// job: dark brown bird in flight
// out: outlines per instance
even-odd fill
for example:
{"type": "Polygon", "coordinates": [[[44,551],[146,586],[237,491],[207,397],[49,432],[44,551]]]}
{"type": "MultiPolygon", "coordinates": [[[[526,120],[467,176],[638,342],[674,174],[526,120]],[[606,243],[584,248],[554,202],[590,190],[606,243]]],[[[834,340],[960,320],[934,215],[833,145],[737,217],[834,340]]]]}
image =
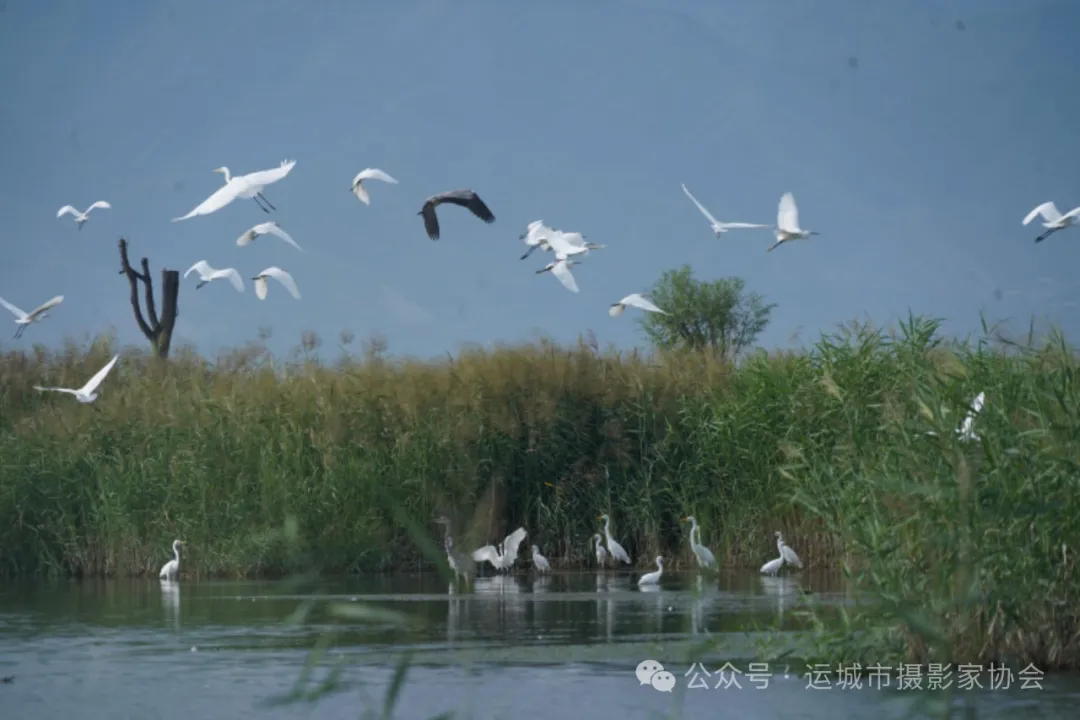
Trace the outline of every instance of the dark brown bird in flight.
{"type": "Polygon", "coordinates": [[[418,214],[423,216],[425,229],[431,240],[438,240],[440,236],[439,222],[436,213],[436,206],[445,203],[451,203],[467,208],[477,217],[489,224],[495,222],[495,216],[476,193],[468,189],[461,189],[441,193],[428,197],[418,214]]]}

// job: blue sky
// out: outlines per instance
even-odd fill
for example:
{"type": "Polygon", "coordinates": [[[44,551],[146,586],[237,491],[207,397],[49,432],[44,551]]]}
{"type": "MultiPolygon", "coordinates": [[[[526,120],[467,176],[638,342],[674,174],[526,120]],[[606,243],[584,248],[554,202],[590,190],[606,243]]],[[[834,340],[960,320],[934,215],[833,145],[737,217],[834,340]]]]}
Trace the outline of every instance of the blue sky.
{"type": "Polygon", "coordinates": [[[134,255],[182,271],[199,259],[252,276],[271,264],[291,271],[304,297],[297,302],[276,285],[265,302],[220,282],[195,292],[193,276],[182,286],[176,343],[192,343],[211,356],[271,328],[274,350],[293,348],[304,330],[315,330],[332,349],[341,331],[385,337],[392,353],[435,357],[469,343],[516,342],[546,336],[567,342],[592,329],[603,346],[642,343],[631,313],[612,320],[607,305],[654,282],[661,270],[688,262],[700,279],[739,275],[778,307],[761,344],[781,347],[858,317],[885,324],[912,311],[945,317],[952,332],[975,332],[981,311],[1025,329],[1030,316],[1062,325],[1071,336],[1080,328],[1080,229],[1063,232],[1036,247],[1020,220],[1035,205],[1052,198],[1063,211],[1080,204],[1076,26],[1080,5],[1066,0],[952,0],[948,2],[615,0],[355,2],[61,1],[6,0],[0,13],[0,134],[5,140],[0,207],[6,255],[0,270],[0,296],[27,310],[58,293],[66,302],[19,342],[54,344],[114,329],[123,343],[144,344],[133,321],[116,249],[117,237],[129,237],[134,255]],[[266,190],[277,220],[307,251],[302,254],[271,236],[239,249],[234,239],[267,216],[248,199],[208,216],[170,224],[220,187],[219,165],[241,174],[271,168],[287,157],[299,161],[291,176],[266,190]],[[532,274],[546,262],[538,254],[522,262],[519,236],[535,218],[608,245],[575,271],[581,293],[570,294],[552,276],[532,274]],[[720,220],[774,223],[779,196],[793,191],[805,226],[823,234],[768,254],[769,231],[737,231],[718,241],[679,187],[683,181],[720,220]],[[498,217],[489,227],[456,206],[440,210],[442,240],[430,242],[416,213],[428,194],[460,187],[475,188],[498,217]],[[398,178],[399,186],[372,183],[370,208],[348,192],[353,174],[372,165],[398,178]],[[54,214],[64,203],[83,208],[102,198],[114,209],[95,211],[82,231],[54,214]]]}

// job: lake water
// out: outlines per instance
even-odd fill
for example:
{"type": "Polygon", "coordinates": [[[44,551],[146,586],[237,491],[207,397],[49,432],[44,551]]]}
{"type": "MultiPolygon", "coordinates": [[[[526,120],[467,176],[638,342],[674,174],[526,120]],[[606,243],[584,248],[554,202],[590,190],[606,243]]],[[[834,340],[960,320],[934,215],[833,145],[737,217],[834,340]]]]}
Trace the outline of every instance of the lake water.
{"type": "MultiPolygon", "coordinates": [[[[838,718],[943,717],[915,709],[917,701],[944,700],[946,692],[898,691],[895,669],[886,689],[836,687],[810,690],[806,668],[770,662],[768,678],[717,672],[727,659],[746,672],[767,632],[744,632],[779,621],[786,632],[807,626],[792,613],[806,586],[822,604],[846,602],[838,578],[803,573],[799,578],[769,578],[750,573],[725,574],[699,585],[694,574],[665,573],[662,588],[649,592],[633,586],[629,572],[478,578],[470,591],[454,591],[437,574],[352,578],[299,586],[294,582],[182,582],[170,585],[153,580],[95,581],[5,585],[0,591],[0,677],[0,718],[35,718],[205,720],[217,718],[362,718],[366,710],[378,717],[398,659],[406,649],[414,653],[392,717],[422,720],[450,712],[460,719],[529,718],[802,718],[828,720],[838,718]],[[319,639],[329,644],[308,685],[312,688],[338,668],[338,688],[314,701],[271,704],[292,690],[319,639]],[[397,610],[417,620],[408,626],[331,617],[326,608],[332,603],[397,610]],[[647,658],[660,662],[676,682],[670,693],[639,682],[634,669],[647,658]],[[712,675],[692,682],[690,652],[709,640],[716,644],[704,666],[712,675]],[[284,623],[308,599],[317,603],[303,625],[284,623]],[[720,680],[741,684],[715,689],[720,680]]],[[[984,689],[955,693],[954,704],[974,703],[979,718],[1073,718],[1080,701],[1080,679],[1071,675],[1043,676],[1040,689],[1022,689],[1017,667],[1009,690],[989,690],[989,673],[978,676],[984,689]]]]}

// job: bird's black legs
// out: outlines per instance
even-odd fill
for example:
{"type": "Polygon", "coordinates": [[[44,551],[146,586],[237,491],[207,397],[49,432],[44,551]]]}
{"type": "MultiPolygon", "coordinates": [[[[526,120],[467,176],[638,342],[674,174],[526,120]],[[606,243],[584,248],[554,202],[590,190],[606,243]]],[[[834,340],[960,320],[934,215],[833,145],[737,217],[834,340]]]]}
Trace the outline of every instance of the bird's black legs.
{"type": "Polygon", "coordinates": [[[529,248],[529,250],[523,255],[522,255],[520,259],[523,260],[530,256],[536,249],[539,245],[534,245],[529,248]]]}
{"type": "Polygon", "coordinates": [[[196,289],[196,290],[200,289],[207,284],[208,284],[207,281],[202,281],[197,284],[196,289]]]}
{"type": "Polygon", "coordinates": [[[276,210],[276,207],[271,204],[260,191],[257,195],[263,202],[273,210],[276,210]]]}
{"type": "Polygon", "coordinates": [[[18,339],[21,337],[22,333],[24,330],[24,326],[20,325],[17,329],[14,335],[13,339],[18,339]]]}
{"type": "Polygon", "coordinates": [[[263,205],[258,198],[258,196],[256,196],[252,198],[260,208],[264,212],[269,214],[270,210],[263,206],[263,205]]]}
{"type": "Polygon", "coordinates": [[[1056,231],[1059,228],[1052,228],[1046,232],[1036,238],[1034,242],[1036,243],[1040,243],[1056,231]]]}

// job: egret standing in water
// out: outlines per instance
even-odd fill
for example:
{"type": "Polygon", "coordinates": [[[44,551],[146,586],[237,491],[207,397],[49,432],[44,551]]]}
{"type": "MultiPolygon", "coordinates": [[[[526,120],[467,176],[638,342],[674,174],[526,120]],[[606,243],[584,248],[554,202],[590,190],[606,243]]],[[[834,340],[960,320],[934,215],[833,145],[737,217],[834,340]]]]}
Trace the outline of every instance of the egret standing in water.
{"type": "Polygon", "coordinates": [[[599,516],[598,519],[605,521],[604,532],[608,553],[612,556],[612,561],[619,560],[626,564],[631,564],[631,560],[625,549],[616,541],[613,538],[610,531],[610,516],[606,513],[599,516]]]}
{"type": "Polygon", "coordinates": [[[607,557],[607,552],[601,543],[602,543],[603,537],[598,533],[593,535],[594,543],[594,550],[596,559],[599,567],[603,569],[606,565],[607,557]]]}
{"type": "Polygon", "coordinates": [[[526,538],[527,533],[523,527],[519,528],[506,537],[503,542],[497,545],[488,545],[473,551],[472,556],[475,562],[489,562],[496,571],[505,571],[511,569],[517,558],[518,549],[521,543],[526,538]]]}
{"type": "Polygon", "coordinates": [[[548,561],[539,551],[538,546],[535,544],[531,546],[532,554],[532,560],[535,567],[541,572],[546,573],[550,571],[550,565],[548,561]]]}
{"type": "Polygon", "coordinates": [[[444,548],[446,552],[448,563],[451,569],[455,574],[455,579],[460,576],[468,580],[467,560],[454,550],[451,532],[451,521],[445,516],[440,516],[435,522],[444,526],[444,548]]]}
{"type": "Polygon", "coordinates": [[[657,556],[656,561],[658,568],[658,570],[641,576],[638,581],[638,586],[658,585],[663,573],[663,556],[657,556]]]}
{"type": "Polygon", "coordinates": [[[180,565],[180,558],[179,547],[185,543],[179,539],[173,541],[172,548],[174,555],[174,559],[163,565],[159,574],[159,579],[172,581],[177,579],[180,565]]]}
{"type": "Polygon", "coordinates": [[[780,557],[787,563],[796,567],[802,568],[802,563],[793,549],[786,544],[780,531],[775,531],[775,535],[777,539],[777,546],[780,553],[780,557]]]}
{"type": "Polygon", "coordinates": [[[689,541],[699,567],[703,567],[709,569],[716,569],[716,561],[712,552],[705,546],[700,543],[700,529],[694,516],[685,517],[683,521],[692,523],[689,541]],[[697,541],[695,541],[695,533],[697,536],[697,541]]]}

